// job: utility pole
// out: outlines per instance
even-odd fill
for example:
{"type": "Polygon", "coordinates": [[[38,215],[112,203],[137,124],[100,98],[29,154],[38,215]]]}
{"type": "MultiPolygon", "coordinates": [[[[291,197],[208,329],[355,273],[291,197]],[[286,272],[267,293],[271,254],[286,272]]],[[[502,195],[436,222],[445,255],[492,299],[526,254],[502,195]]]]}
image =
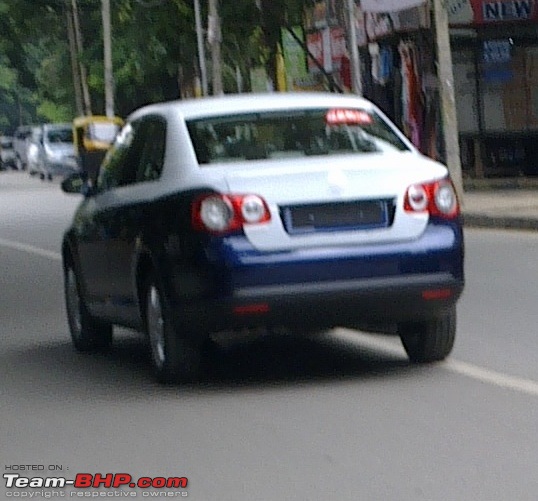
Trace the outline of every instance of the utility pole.
{"type": "Polygon", "coordinates": [[[347,9],[349,29],[348,32],[348,42],[350,50],[351,81],[352,85],[352,92],[360,96],[362,95],[362,83],[361,76],[360,61],[357,40],[356,20],[355,11],[355,0],[347,0],[347,9]]]}
{"type": "Polygon", "coordinates": [[[218,6],[218,0],[209,0],[208,38],[208,41],[211,47],[213,95],[223,95],[221,49],[221,27],[218,6]]]}
{"type": "Polygon", "coordinates": [[[104,53],[104,73],[105,95],[105,108],[106,116],[110,118],[114,116],[114,86],[113,75],[112,58],[111,35],[110,0],[102,0],[102,19],[103,31],[104,53]]]}
{"type": "Polygon", "coordinates": [[[199,62],[201,82],[202,88],[202,95],[207,97],[208,93],[208,87],[207,72],[206,57],[205,52],[203,31],[201,18],[200,5],[200,0],[194,0],[195,20],[197,40],[199,62]]]}
{"type": "Polygon", "coordinates": [[[458,128],[456,112],[453,70],[449,32],[448,13],[443,0],[432,0],[434,26],[437,54],[437,72],[441,102],[442,119],[444,140],[446,152],[446,163],[455,186],[459,198],[463,203],[463,185],[460,154],[458,128]]]}

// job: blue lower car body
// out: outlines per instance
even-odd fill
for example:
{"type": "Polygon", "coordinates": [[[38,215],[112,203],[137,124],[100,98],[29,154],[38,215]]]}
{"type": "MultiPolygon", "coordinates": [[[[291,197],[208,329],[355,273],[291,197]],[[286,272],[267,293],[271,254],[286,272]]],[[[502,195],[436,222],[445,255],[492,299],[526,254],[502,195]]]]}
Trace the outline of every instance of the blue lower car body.
{"type": "Polygon", "coordinates": [[[194,268],[187,271],[181,266],[176,267],[171,277],[172,297],[178,320],[198,329],[215,330],[262,326],[311,326],[315,327],[354,326],[364,322],[397,322],[425,320],[442,316],[457,302],[464,285],[464,243],[460,221],[440,222],[432,220],[420,238],[412,241],[386,244],[353,246],[336,246],[279,252],[260,252],[252,246],[244,235],[236,235],[223,238],[212,237],[206,242],[204,250],[194,268]]]}

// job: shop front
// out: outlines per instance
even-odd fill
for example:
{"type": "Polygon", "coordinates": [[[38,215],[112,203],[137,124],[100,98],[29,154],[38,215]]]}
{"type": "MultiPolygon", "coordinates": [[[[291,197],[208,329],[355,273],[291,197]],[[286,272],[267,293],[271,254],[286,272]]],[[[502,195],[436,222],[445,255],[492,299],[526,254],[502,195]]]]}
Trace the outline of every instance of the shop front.
{"type": "Polygon", "coordinates": [[[445,157],[442,134],[442,121],[438,82],[436,72],[435,42],[431,25],[431,15],[429,3],[408,0],[409,8],[382,12],[374,12],[375,7],[395,9],[398,5],[390,0],[385,0],[385,5],[381,7],[375,1],[370,8],[368,2],[361,2],[362,7],[372,9],[362,13],[365,17],[365,43],[360,47],[361,71],[364,96],[377,104],[406,134],[420,151],[434,159],[445,161],[445,157]]]}
{"type": "Polygon", "coordinates": [[[538,45],[538,3],[534,0],[449,0],[452,52],[463,174],[468,177],[538,176],[538,45]]]}

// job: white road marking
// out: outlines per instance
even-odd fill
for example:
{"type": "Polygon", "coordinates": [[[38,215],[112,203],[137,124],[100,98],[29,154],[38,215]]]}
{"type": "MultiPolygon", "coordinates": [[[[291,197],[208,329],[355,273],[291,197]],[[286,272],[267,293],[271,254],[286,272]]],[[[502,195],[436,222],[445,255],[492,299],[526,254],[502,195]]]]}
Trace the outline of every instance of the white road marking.
{"type": "Polygon", "coordinates": [[[453,372],[487,383],[507,389],[523,393],[534,396],[538,396],[538,382],[533,380],[509,375],[464,362],[453,359],[448,359],[441,365],[453,372]]]}
{"type": "MultiPolygon", "coordinates": [[[[505,374],[468,363],[449,358],[443,362],[438,365],[452,372],[492,385],[538,397],[538,382],[530,379],[522,378],[505,374]]],[[[365,334],[349,329],[338,328],[333,332],[339,337],[351,342],[359,342],[361,346],[365,346],[371,349],[383,351],[393,356],[400,357],[405,356],[403,348],[388,338],[365,334]]],[[[62,257],[60,253],[43,249],[30,245],[0,238],[0,246],[29,253],[61,262],[62,257]]]]}
{"type": "MultiPolygon", "coordinates": [[[[538,396],[538,382],[533,380],[505,374],[469,363],[449,358],[437,365],[452,372],[492,385],[533,396],[538,396]]],[[[378,350],[397,357],[405,357],[405,353],[402,346],[392,337],[385,337],[366,334],[351,330],[338,328],[334,331],[337,336],[352,342],[360,343],[361,346],[365,346],[373,350],[378,350]]]]}
{"type": "Polygon", "coordinates": [[[20,251],[25,252],[47,258],[57,261],[61,261],[62,258],[60,253],[44,249],[30,245],[14,241],[4,239],[0,238],[0,245],[11,249],[20,251]]]}

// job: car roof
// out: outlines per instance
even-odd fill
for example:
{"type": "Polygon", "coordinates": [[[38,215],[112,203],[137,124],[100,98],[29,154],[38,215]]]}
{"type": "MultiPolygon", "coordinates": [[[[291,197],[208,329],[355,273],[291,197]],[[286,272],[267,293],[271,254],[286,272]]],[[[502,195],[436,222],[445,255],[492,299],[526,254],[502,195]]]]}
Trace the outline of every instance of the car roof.
{"type": "Polygon", "coordinates": [[[374,105],[369,101],[352,94],[345,94],[301,92],[297,93],[290,93],[236,94],[172,101],[148,105],[132,113],[129,119],[135,119],[142,115],[150,113],[175,113],[180,115],[186,120],[222,115],[293,109],[316,109],[330,107],[360,107],[366,109],[373,109],[374,105]]]}
{"type": "Polygon", "coordinates": [[[42,125],[44,130],[64,129],[68,129],[72,128],[72,124],[70,123],[50,123],[42,125]]]}

